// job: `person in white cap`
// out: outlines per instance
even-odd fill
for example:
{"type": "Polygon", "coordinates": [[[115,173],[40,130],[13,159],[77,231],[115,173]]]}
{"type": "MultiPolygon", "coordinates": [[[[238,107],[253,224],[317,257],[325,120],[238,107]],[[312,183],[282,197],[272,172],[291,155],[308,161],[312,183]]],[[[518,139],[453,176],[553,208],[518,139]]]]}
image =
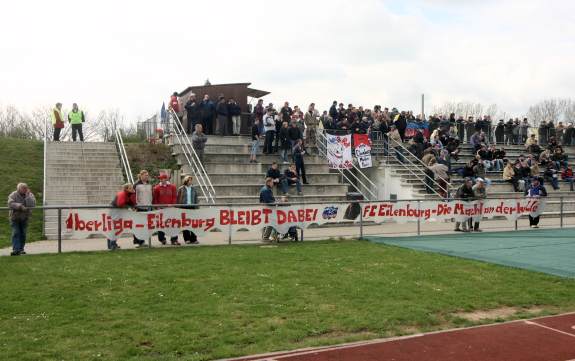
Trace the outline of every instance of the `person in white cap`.
{"type": "MultiPolygon", "coordinates": [[[[477,200],[484,200],[487,196],[486,191],[485,180],[482,178],[478,177],[475,181],[476,182],[474,186],[472,188],[474,194],[474,198],[477,200]]],[[[480,216],[476,216],[478,217],[474,217],[473,231],[476,232],[482,232],[479,228],[480,221],[482,217],[480,216]]],[[[471,231],[471,224],[470,223],[469,227],[471,231]]],[[[471,218],[469,221],[471,222],[471,218]]]]}

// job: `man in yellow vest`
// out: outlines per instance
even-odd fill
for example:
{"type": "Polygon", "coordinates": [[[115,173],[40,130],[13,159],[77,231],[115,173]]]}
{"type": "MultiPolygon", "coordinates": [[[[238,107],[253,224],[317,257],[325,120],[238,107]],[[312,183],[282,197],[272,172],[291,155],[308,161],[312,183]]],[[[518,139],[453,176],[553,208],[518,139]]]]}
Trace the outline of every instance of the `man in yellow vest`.
{"type": "Polygon", "coordinates": [[[85,120],[84,113],[78,109],[78,105],[74,102],[72,110],[68,115],[68,120],[72,127],[72,138],[75,143],[78,133],[81,142],[84,141],[82,129],[82,125],[85,120]]]}
{"type": "Polygon", "coordinates": [[[53,140],[55,141],[59,141],[60,139],[60,135],[61,131],[64,127],[64,123],[61,110],[62,104],[60,103],[56,103],[56,107],[52,110],[51,115],[52,122],[54,129],[53,136],[53,140]]]}

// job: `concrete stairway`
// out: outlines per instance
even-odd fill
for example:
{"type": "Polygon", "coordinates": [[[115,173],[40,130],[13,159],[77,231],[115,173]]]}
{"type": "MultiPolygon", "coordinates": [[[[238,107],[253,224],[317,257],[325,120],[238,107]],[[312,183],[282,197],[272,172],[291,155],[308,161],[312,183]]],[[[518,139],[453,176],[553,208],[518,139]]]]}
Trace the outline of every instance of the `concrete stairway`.
{"type": "MultiPolygon", "coordinates": [[[[114,143],[93,143],[49,142],[47,148],[46,187],[45,191],[46,201],[45,205],[96,205],[109,204],[124,181],[123,174],[116,147],[114,143]]],[[[57,210],[47,210],[45,214],[44,231],[47,239],[57,239],[57,210]]],[[[67,216],[67,210],[63,210],[63,222],[67,216]]]]}
{"type": "MultiPolygon", "coordinates": [[[[257,158],[258,163],[249,163],[250,138],[243,136],[209,136],[205,151],[205,168],[215,189],[217,203],[239,204],[244,203],[257,203],[259,199],[259,192],[264,183],[265,175],[272,162],[275,161],[279,163],[279,168],[282,173],[288,166],[282,164],[279,155],[264,155],[260,153],[257,158]]],[[[339,174],[330,170],[325,159],[316,155],[305,155],[306,174],[309,185],[303,185],[303,196],[298,196],[295,187],[291,186],[289,192],[289,199],[294,202],[318,202],[345,201],[349,186],[343,183],[339,174]]],[[[180,145],[176,143],[172,147],[173,153],[181,167],[184,174],[191,174],[189,167],[180,145]]],[[[312,154],[317,154],[317,149],[311,148],[312,154]]],[[[279,194],[278,190],[274,189],[275,194],[279,194]]],[[[206,201],[200,197],[201,203],[206,201]]]]}

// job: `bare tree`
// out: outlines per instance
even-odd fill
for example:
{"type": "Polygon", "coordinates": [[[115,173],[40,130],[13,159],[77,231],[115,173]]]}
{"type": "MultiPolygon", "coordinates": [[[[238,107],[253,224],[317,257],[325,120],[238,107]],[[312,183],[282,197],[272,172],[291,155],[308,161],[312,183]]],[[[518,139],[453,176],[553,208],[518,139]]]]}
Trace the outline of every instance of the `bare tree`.
{"type": "Polygon", "coordinates": [[[492,118],[494,118],[500,114],[499,108],[496,104],[492,104],[488,106],[484,106],[484,105],[480,103],[464,102],[447,102],[439,106],[434,107],[433,111],[437,114],[448,115],[453,113],[457,116],[462,116],[466,118],[470,116],[477,118],[484,115],[488,115],[492,118]]]}
{"type": "Polygon", "coordinates": [[[122,129],[124,125],[124,118],[118,109],[108,109],[100,112],[96,118],[92,120],[91,125],[91,129],[100,140],[105,141],[114,141],[114,130],[118,128],[122,129]]]}
{"type": "Polygon", "coordinates": [[[572,102],[570,99],[546,99],[530,107],[527,114],[528,119],[537,127],[543,120],[548,121],[552,121],[555,123],[564,119],[567,112],[572,102]]]}

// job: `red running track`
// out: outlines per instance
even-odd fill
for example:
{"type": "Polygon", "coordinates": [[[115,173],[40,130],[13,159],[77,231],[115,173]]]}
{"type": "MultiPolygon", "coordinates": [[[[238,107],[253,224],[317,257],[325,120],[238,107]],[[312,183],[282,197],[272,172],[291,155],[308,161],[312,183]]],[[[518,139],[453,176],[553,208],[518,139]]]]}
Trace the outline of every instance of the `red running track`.
{"type": "Polygon", "coordinates": [[[342,345],[254,356],[236,359],[238,361],[341,361],[414,361],[418,360],[433,361],[575,361],[575,313],[563,315],[515,321],[505,323],[436,332],[397,338],[368,341],[342,345]]]}

